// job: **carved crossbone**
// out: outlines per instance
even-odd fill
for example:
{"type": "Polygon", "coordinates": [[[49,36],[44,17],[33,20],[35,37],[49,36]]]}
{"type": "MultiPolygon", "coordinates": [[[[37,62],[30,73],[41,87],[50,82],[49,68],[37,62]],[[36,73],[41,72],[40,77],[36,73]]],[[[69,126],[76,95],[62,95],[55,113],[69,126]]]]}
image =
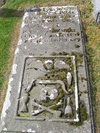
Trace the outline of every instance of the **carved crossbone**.
{"type": "Polygon", "coordinates": [[[33,100],[32,105],[32,106],[36,106],[42,109],[38,110],[35,110],[32,114],[32,115],[36,115],[40,113],[41,113],[46,110],[47,111],[59,117],[61,115],[61,111],[54,111],[49,108],[56,106],[55,105],[49,106],[51,107],[46,107],[37,103],[35,100],[33,100]]]}

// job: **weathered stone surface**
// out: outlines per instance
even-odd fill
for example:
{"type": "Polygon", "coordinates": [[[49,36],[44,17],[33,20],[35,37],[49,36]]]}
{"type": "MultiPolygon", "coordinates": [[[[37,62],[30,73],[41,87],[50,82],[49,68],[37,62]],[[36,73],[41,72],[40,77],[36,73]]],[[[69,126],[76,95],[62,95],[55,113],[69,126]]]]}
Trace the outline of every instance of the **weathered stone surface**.
{"type": "Polygon", "coordinates": [[[100,23],[100,0],[92,0],[92,2],[94,6],[94,8],[93,15],[97,23],[100,23]]]}
{"type": "Polygon", "coordinates": [[[34,9],[34,8],[26,10],[23,19],[18,45],[15,52],[15,56],[11,74],[9,81],[7,94],[4,105],[1,118],[1,128],[2,132],[25,132],[48,133],[71,133],[75,132],[78,133],[85,132],[89,133],[93,131],[91,128],[92,123],[90,113],[88,91],[89,90],[88,85],[86,65],[85,58],[84,43],[84,39],[82,31],[81,24],[79,18],[79,14],[78,10],[76,6],[62,6],[60,7],[42,7],[39,9],[34,9]],[[79,124],[81,126],[76,126],[79,124]]]}

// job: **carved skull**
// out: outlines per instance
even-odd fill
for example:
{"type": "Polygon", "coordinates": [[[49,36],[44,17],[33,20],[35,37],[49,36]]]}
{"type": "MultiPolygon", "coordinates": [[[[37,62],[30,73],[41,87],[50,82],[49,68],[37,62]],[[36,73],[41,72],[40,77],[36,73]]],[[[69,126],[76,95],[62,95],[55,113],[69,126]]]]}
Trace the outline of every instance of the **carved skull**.
{"type": "Polygon", "coordinates": [[[46,87],[42,88],[41,92],[40,93],[40,98],[41,100],[45,100],[46,101],[48,97],[50,100],[53,100],[57,98],[58,94],[58,89],[54,86],[50,86],[52,87],[46,87]]]}

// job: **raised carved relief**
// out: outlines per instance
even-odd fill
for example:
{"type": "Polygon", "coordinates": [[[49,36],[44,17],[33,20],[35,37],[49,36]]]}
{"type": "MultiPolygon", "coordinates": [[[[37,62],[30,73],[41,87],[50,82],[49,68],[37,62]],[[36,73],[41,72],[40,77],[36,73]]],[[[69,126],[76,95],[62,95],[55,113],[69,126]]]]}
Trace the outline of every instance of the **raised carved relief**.
{"type": "Polygon", "coordinates": [[[24,68],[25,68],[22,78],[23,76],[22,84],[20,92],[20,96],[18,109],[17,112],[19,117],[28,117],[37,120],[46,120],[49,118],[50,121],[65,121],[63,122],[70,121],[78,121],[78,114],[76,113],[78,110],[78,98],[77,81],[76,70],[75,61],[75,57],[73,56],[67,56],[63,57],[27,57],[25,61],[25,65],[24,68]]]}

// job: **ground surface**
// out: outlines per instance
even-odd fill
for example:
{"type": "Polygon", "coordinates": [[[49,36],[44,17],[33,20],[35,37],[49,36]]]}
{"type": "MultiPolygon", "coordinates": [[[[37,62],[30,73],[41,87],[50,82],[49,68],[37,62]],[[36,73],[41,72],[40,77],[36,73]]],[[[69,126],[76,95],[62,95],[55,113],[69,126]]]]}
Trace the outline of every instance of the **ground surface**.
{"type": "Polygon", "coordinates": [[[2,106],[6,92],[7,87],[8,79],[10,72],[12,62],[13,58],[14,50],[15,50],[18,39],[20,26],[20,21],[21,23],[23,9],[27,8],[26,7],[40,6],[63,5],[70,5],[74,4],[79,5],[79,8],[81,12],[81,17],[83,24],[85,32],[87,39],[86,47],[87,49],[87,54],[88,62],[90,73],[90,78],[92,89],[92,97],[94,108],[95,113],[94,114],[95,121],[96,125],[96,129],[97,133],[99,133],[100,131],[100,113],[99,115],[100,109],[100,88],[99,90],[100,82],[100,37],[100,25],[97,25],[94,21],[92,17],[92,13],[91,13],[93,8],[90,2],[90,0],[86,0],[86,2],[84,2],[77,0],[66,1],[64,0],[60,1],[54,0],[55,1],[50,0],[48,3],[46,0],[40,0],[40,2],[39,2],[35,0],[33,3],[31,0],[28,2],[22,2],[25,0],[19,0],[16,2],[11,1],[13,0],[8,0],[7,4],[3,7],[0,10],[0,34],[1,32],[0,41],[1,45],[0,50],[0,111],[2,110],[2,106]]]}

